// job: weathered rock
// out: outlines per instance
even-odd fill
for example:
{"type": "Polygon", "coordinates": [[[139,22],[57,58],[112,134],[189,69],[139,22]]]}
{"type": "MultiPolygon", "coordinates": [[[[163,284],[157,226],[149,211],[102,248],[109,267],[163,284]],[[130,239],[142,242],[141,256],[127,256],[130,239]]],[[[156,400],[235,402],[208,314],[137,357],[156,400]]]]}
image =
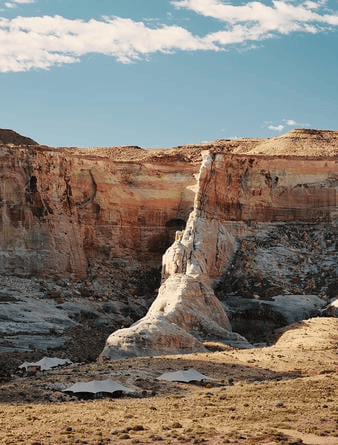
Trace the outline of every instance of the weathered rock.
{"type": "Polygon", "coordinates": [[[323,310],[322,315],[325,317],[333,317],[338,318],[338,299],[336,299],[333,301],[323,310]]]}
{"type": "Polygon", "coordinates": [[[237,295],[227,295],[222,302],[231,323],[233,329],[245,336],[251,341],[256,342],[266,342],[272,335],[274,330],[291,324],[301,320],[304,320],[322,315],[322,310],[326,305],[326,301],[314,295],[281,295],[275,296],[268,300],[260,299],[256,294],[256,298],[243,298],[237,295]]]}
{"type": "Polygon", "coordinates": [[[337,290],[337,275],[338,251],[336,243],[337,235],[337,228],[332,224],[311,224],[299,222],[291,224],[262,224],[251,226],[251,234],[237,238],[239,246],[234,255],[230,264],[218,281],[215,290],[217,297],[221,299],[230,293],[247,298],[253,298],[257,296],[266,300],[283,293],[294,294],[308,294],[317,295],[325,299],[335,297],[337,290]]]}
{"type": "MultiPolygon", "coordinates": [[[[120,301],[96,301],[83,298],[79,292],[77,296],[75,288],[63,289],[59,296],[59,288],[56,297],[49,296],[52,289],[57,287],[35,279],[28,279],[0,276],[1,287],[0,296],[0,353],[7,352],[19,352],[46,351],[58,348],[64,348],[70,340],[71,330],[76,329],[80,331],[83,327],[96,328],[103,331],[117,329],[122,326],[129,325],[137,318],[137,314],[131,318],[129,305],[120,301]]],[[[75,341],[80,342],[81,338],[75,341]]]]}
{"type": "Polygon", "coordinates": [[[39,144],[30,138],[21,135],[14,131],[10,129],[0,129],[0,145],[5,145],[5,144],[17,146],[37,145],[39,144]]]}
{"type": "MultiPolygon", "coordinates": [[[[140,327],[146,325],[151,333],[148,336],[146,345],[140,344],[134,327],[110,335],[103,353],[112,357],[118,357],[121,349],[135,355],[139,355],[142,348],[159,352],[165,352],[166,348],[161,341],[161,334],[166,335],[164,328],[159,322],[170,321],[190,333],[194,332],[193,326],[198,326],[194,335],[200,339],[206,339],[217,331],[218,339],[228,342],[232,335],[228,322],[214,327],[215,315],[223,316],[224,311],[209,301],[214,301],[212,286],[219,289],[226,273],[231,274],[229,270],[243,239],[249,236],[253,237],[267,231],[281,222],[312,225],[325,222],[335,231],[337,212],[336,202],[337,190],[337,163],[335,159],[309,159],[300,161],[296,158],[274,158],[227,155],[220,153],[204,152],[193,212],[190,214],[185,230],[176,234],[176,240],[163,257],[162,275],[163,281],[159,294],[148,313],[140,322],[140,327]],[[198,292],[192,282],[208,290],[209,300],[200,301],[198,292]],[[209,326],[209,330],[201,332],[200,325],[209,326]],[[196,300],[200,303],[197,308],[192,302],[196,300]]],[[[294,298],[292,307],[283,308],[291,302],[287,297],[278,297],[274,302],[275,315],[287,324],[319,313],[320,299],[315,312],[309,301],[310,297],[301,296],[294,298]]],[[[247,257],[248,262],[244,268],[244,273],[259,256],[256,249],[247,257]]],[[[265,260],[267,270],[273,263],[275,257],[265,260]]],[[[262,273],[262,269],[256,268],[256,274],[262,273]]],[[[313,284],[307,282],[308,290],[313,284]]],[[[246,339],[241,338],[243,347],[246,339]]],[[[271,309],[271,305],[266,304],[266,308],[271,309]]]]}
{"type": "Polygon", "coordinates": [[[0,273],[22,277],[40,276],[57,279],[88,280],[108,298],[114,289],[115,295],[124,295],[124,299],[136,294],[153,300],[154,292],[159,286],[161,256],[174,239],[176,230],[183,228],[193,205],[194,193],[190,188],[195,185],[199,166],[195,154],[192,160],[171,151],[149,151],[134,147],[117,147],[109,149],[54,149],[41,146],[15,147],[5,145],[0,147],[0,273]]]}
{"type": "MultiPolygon", "coordinates": [[[[14,134],[2,131],[0,139],[5,145],[0,146],[0,273],[9,276],[46,278],[50,284],[41,283],[42,299],[55,300],[59,306],[74,297],[97,302],[121,301],[122,310],[111,307],[112,316],[119,318],[112,325],[112,330],[142,317],[153,300],[160,285],[161,257],[174,240],[176,231],[180,231],[174,244],[165,254],[163,264],[163,280],[179,273],[196,280],[222,300],[227,294],[270,299],[287,291],[293,294],[308,294],[331,298],[337,297],[338,231],[337,189],[338,132],[307,130],[294,130],[286,135],[268,140],[258,139],[222,140],[197,146],[186,146],[168,150],[144,150],[138,147],[123,147],[84,149],[52,148],[37,145],[30,140],[9,139],[14,134]],[[195,176],[200,168],[200,154],[203,149],[208,149],[200,171],[198,191],[195,176]],[[71,287],[78,279],[83,282],[75,288],[71,287]],[[191,214],[196,191],[195,207],[191,214]]],[[[198,330],[195,342],[207,337],[207,332],[198,330]]],[[[200,318],[205,308],[197,311],[196,320],[200,318]]],[[[183,309],[176,304],[177,314],[183,309]]],[[[81,317],[89,316],[83,311],[81,317]]]]}
{"type": "Polygon", "coordinates": [[[143,319],[126,329],[116,331],[108,338],[102,355],[113,358],[187,352],[204,350],[203,341],[208,340],[225,340],[234,346],[245,347],[249,346],[244,338],[231,332],[231,326],[223,308],[215,296],[211,288],[197,278],[184,274],[174,274],[167,279],[160,288],[158,296],[143,319]]]}
{"type": "Polygon", "coordinates": [[[117,359],[130,357],[166,354],[184,353],[194,351],[206,351],[202,343],[186,331],[178,326],[168,321],[164,317],[152,316],[147,316],[128,328],[118,330],[109,336],[101,356],[105,356],[113,359],[117,359]]]}
{"type": "MultiPolygon", "coordinates": [[[[177,234],[177,238],[172,247],[168,249],[163,258],[162,276],[163,280],[158,296],[143,319],[129,328],[117,331],[108,338],[102,355],[113,358],[128,356],[150,354],[171,353],[178,350],[193,351],[200,350],[203,340],[222,340],[234,345],[244,347],[251,347],[245,338],[231,332],[231,326],[223,308],[215,296],[210,284],[212,278],[220,274],[229,260],[229,250],[234,247],[234,243],[227,242],[229,238],[222,228],[221,222],[207,217],[200,211],[194,210],[190,215],[185,231],[177,234]],[[182,346],[182,337],[189,340],[182,346]],[[197,343],[191,339],[192,334],[194,339],[199,339],[197,343]]],[[[210,174],[210,157],[209,153],[204,153],[199,179],[199,191],[204,184],[205,176],[210,174]]],[[[195,209],[200,205],[200,199],[204,199],[204,195],[199,192],[196,197],[195,204],[195,209]]]]}

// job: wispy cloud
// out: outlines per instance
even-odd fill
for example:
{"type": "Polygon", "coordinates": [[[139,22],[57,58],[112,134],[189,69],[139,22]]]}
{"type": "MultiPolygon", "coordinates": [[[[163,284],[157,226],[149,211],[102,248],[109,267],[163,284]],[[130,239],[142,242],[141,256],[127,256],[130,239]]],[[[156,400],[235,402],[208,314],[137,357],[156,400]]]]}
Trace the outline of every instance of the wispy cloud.
{"type": "Polygon", "coordinates": [[[297,125],[297,121],[290,119],[285,119],[285,121],[286,125],[291,126],[295,126],[297,125]]]}
{"type": "MultiPolygon", "coordinates": [[[[122,63],[127,63],[144,58],[156,52],[169,53],[180,51],[223,51],[228,45],[252,43],[271,38],[277,35],[288,34],[295,32],[312,33],[333,29],[338,23],[338,15],[325,7],[325,0],[300,2],[294,1],[273,1],[270,6],[257,1],[235,6],[219,0],[172,0],[171,4],[176,8],[192,11],[200,15],[217,19],[222,25],[222,29],[202,36],[195,35],[185,28],[177,25],[153,24],[149,19],[137,22],[127,18],[105,17],[100,20],[73,20],[58,16],[30,17],[17,17],[12,19],[0,18],[0,72],[26,71],[34,68],[47,69],[55,65],[78,62],[85,55],[89,53],[104,54],[115,58],[122,63]]],[[[11,0],[6,6],[33,3],[35,0],[11,0]]]]}
{"type": "Polygon", "coordinates": [[[277,125],[270,124],[269,126],[268,124],[268,129],[273,130],[271,131],[276,131],[280,132],[285,128],[284,125],[281,124],[277,125]]]}
{"type": "Polygon", "coordinates": [[[20,4],[31,4],[36,2],[36,0],[11,0],[10,2],[6,2],[5,5],[8,8],[15,8],[20,4]]]}
{"type": "Polygon", "coordinates": [[[334,12],[327,11],[323,6],[323,1],[317,1],[296,2],[273,0],[271,6],[265,4],[257,1],[251,2],[238,6],[234,6],[219,0],[172,0],[172,4],[177,8],[184,8],[206,17],[210,17],[218,20],[224,23],[224,29],[210,34],[207,36],[210,41],[214,43],[222,46],[263,40],[272,38],[278,35],[285,35],[296,32],[310,33],[314,34],[338,25],[338,15],[334,12]]]}
{"type": "Polygon", "coordinates": [[[280,132],[284,130],[285,128],[290,127],[300,127],[309,126],[309,124],[304,124],[300,123],[293,119],[284,119],[280,122],[265,122],[263,126],[268,128],[270,130],[280,132]]]}

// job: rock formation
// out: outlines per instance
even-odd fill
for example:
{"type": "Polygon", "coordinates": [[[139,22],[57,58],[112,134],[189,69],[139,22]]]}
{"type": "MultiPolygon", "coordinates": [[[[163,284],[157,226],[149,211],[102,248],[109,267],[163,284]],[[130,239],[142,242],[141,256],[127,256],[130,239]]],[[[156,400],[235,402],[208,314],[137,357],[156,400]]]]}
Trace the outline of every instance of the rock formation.
{"type": "Polygon", "coordinates": [[[211,277],[220,275],[229,260],[229,240],[222,227],[222,222],[205,213],[200,209],[203,205],[200,201],[205,199],[205,195],[201,191],[210,179],[212,159],[209,153],[205,151],[199,177],[198,191],[193,211],[190,215],[185,231],[177,233],[175,242],[164,255],[163,260],[162,277],[164,281],[161,286],[158,296],[143,319],[126,329],[116,331],[108,338],[102,355],[114,358],[120,357],[203,350],[203,340],[223,340],[231,344],[242,347],[251,347],[243,337],[231,332],[231,326],[224,309],[215,296],[211,286],[211,277]]]}
{"type": "Polygon", "coordinates": [[[108,149],[57,149],[40,146],[18,147],[3,145],[0,149],[0,273],[25,277],[38,276],[90,281],[93,285],[101,286],[103,294],[110,295],[113,288],[129,295],[136,294],[140,296],[153,293],[153,289],[158,287],[162,254],[174,239],[176,230],[183,228],[193,205],[194,192],[190,188],[196,181],[194,175],[198,170],[198,164],[174,153],[162,153],[143,150],[136,147],[119,147],[108,149]],[[139,279],[143,275],[147,278],[139,279]]]}
{"type": "MultiPolygon", "coordinates": [[[[309,224],[315,233],[319,223],[326,223],[334,233],[337,226],[337,160],[312,158],[304,160],[294,157],[253,157],[246,155],[232,155],[208,151],[204,152],[194,210],[190,215],[185,231],[177,233],[175,242],[163,257],[162,277],[164,281],[157,298],[144,318],[130,328],[115,332],[108,338],[102,355],[116,357],[121,354],[130,355],[171,352],[176,333],[168,329],[168,323],[186,331],[202,342],[210,338],[245,347],[245,339],[233,333],[227,319],[219,320],[219,316],[226,317],[223,308],[218,308],[212,288],[220,289],[224,276],[229,270],[241,238],[263,236],[277,224],[309,224]],[[143,344],[139,342],[139,331],[148,332],[147,341],[143,344]],[[208,298],[201,298],[201,289],[207,290],[208,298]],[[196,300],[203,306],[193,307],[196,300]],[[161,337],[172,338],[169,342],[161,337]]],[[[295,298],[296,302],[284,316],[284,323],[312,316],[313,310],[305,311],[310,299],[295,298]]],[[[333,267],[337,262],[336,248],[333,257],[321,267],[333,267]]],[[[325,302],[321,299],[318,308],[324,307],[325,302]]],[[[272,262],[264,267],[268,273],[272,262]]],[[[191,351],[199,346],[191,343],[191,351]]],[[[264,273],[262,269],[256,268],[256,273],[264,273]]]]}
{"type": "MultiPolygon", "coordinates": [[[[278,138],[225,140],[164,150],[147,150],[136,147],[118,147],[85,149],[45,147],[7,130],[0,130],[0,274],[26,279],[34,276],[41,281],[39,298],[53,298],[54,283],[58,285],[55,297],[63,302],[75,296],[93,301],[122,303],[124,314],[118,313],[112,322],[111,331],[122,325],[128,325],[144,315],[156,296],[161,283],[161,262],[163,257],[161,289],[146,318],[136,325],[138,340],[123,331],[116,332],[116,356],[127,343],[128,354],[141,353],[142,344],[154,345],[155,332],[170,331],[170,336],[158,338],[158,351],[202,349],[204,340],[215,339],[244,345],[243,338],[230,332],[229,317],[238,332],[247,334],[245,325],[258,323],[257,311],[253,311],[253,319],[242,319],[243,309],[227,311],[233,298],[249,300],[253,302],[270,301],[281,295],[314,295],[329,304],[338,294],[337,266],[338,262],[337,237],[338,131],[294,130],[278,138]],[[201,152],[205,152],[201,168],[201,152]],[[200,170],[198,188],[196,179],[200,170]]],[[[277,325],[271,315],[271,329],[277,325]]]]}

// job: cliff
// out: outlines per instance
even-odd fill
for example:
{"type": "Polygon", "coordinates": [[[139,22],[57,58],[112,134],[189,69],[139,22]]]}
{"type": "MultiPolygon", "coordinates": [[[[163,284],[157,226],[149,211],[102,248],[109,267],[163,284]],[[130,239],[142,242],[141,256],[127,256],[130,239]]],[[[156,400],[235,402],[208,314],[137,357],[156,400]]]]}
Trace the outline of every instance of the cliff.
{"type": "Polygon", "coordinates": [[[0,273],[21,276],[61,277],[76,280],[110,280],[115,278],[120,283],[126,271],[142,274],[160,266],[162,254],[172,242],[176,231],[184,226],[193,204],[194,194],[191,188],[197,183],[194,175],[199,169],[198,163],[172,153],[151,152],[134,147],[80,150],[50,148],[41,146],[17,147],[2,145],[0,149],[0,273]]]}
{"type": "MultiPolygon", "coordinates": [[[[295,130],[278,138],[225,140],[164,150],[146,150],[138,147],[82,148],[54,148],[33,144],[15,145],[7,139],[0,149],[0,273],[8,276],[35,277],[53,282],[61,278],[80,283],[82,296],[125,301],[131,307],[132,302],[141,301],[148,307],[155,297],[161,280],[161,264],[163,254],[162,283],[171,295],[175,287],[183,293],[177,295],[175,317],[165,302],[167,295],[162,288],[150,314],[157,323],[159,313],[165,314],[173,329],[183,329],[181,346],[203,348],[203,341],[211,337],[237,342],[245,341],[231,332],[231,325],[241,332],[243,319],[248,320],[248,313],[234,309],[229,297],[269,300],[283,293],[316,295],[324,299],[333,298],[337,295],[337,247],[338,131],[295,130]],[[181,317],[185,288],[192,296],[198,294],[201,304],[191,312],[190,321],[181,317]],[[208,300],[215,312],[204,319],[202,300],[208,300]],[[212,334],[206,328],[214,314],[212,334]],[[215,294],[222,303],[221,309],[215,294]]],[[[175,348],[177,343],[167,339],[162,345],[175,348]]]]}
{"type": "MultiPolygon", "coordinates": [[[[249,268],[260,278],[248,284],[247,289],[255,299],[269,300],[270,294],[257,295],[261,282],[269,276],[272,283],[280,278],[280,272],[274,268],[274,263],[283,262],[278,251],[265,252],[256,248],[247,252],[247,262],[236,276],[234,259],[240,245],[249,239],[254,243],[267,241],[268,233],[273,233],[281,222],[287,231],[291,223],[299,228],[305,224],[310,227],[312,238],[322,239],[325,246],[318,247],[322,254],[319,261],[310,273],[313,284],[310,289],[303,289],[308,293],[317,287],[315,278],[321,276],[321,292],[327,292],[330,286],[336,288],[337,248],[329,249],[336,240],[337,228],[337,193],[338,187],[337,158],[316,158],[251,156],[220,153],[216,150],[204,151],[193,212],[190,215],[185,230],[176,234],[176,240],[163,257],[162,277],[163,281],[158,296],[145,317],[129,328],[114,332],[107,340],[102,356],[116,357],[189,350],[201,350],[205,341],[219,341],[238,347],[251,347],[239,334],[234,334],[226,314],[227,296],[233,292],[224,286],[226,275],[246,283],[249,268]],[[220,307],[213,291],[225,302],[224,307],[220,307]],[[182,343],[182,331],[187,333],[186,341],[182,343]],[[330,258],[323,250],[330,250],[330,258]],[[200,343],[192,342],[190,335],[200,343]]],[[[282,296],[275,301],[275,307],[282,306],[279,323],[310,317],[324,306],[317,298],[308,298],[300,304],[301,297],[291,300],[282,296]],[[289,315],[285,310],[289,304],[289,315]]],[[[257,313],[265,313],[263,329],[267,330],[268,314],[275,315],[273,305],[259,302],[259,308],[252,307],[245,313],[243,325],[235,318],[237,331],[247,330],[249,323],[257,318],[257,313]]],[[[288,283],[301,275],[293,272],[299,265],[296,245],[291,253],[284,245],[284,263],[279,265],[280,271],[287,268],[283,292],[288,292],[288,283]],[[288,252],[291,261],[285,261],[288,252]]],[[[302,254],[312,254],[312,243],[308,241],[308,247],[302,254]]],[[[238,313],[243,316],[242,306],[238,313]]]]}

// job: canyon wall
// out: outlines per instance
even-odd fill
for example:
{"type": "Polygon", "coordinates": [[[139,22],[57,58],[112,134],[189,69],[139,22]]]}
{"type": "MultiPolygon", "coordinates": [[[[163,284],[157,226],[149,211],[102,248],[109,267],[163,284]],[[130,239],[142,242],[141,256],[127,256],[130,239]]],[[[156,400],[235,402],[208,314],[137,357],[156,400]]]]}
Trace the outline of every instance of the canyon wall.
{"type": "MultiPolygon", "coordinates": [[[[140,301],[143,310],[135,310],[132,316],[126,309],[123,320],[129,319],[128,324],[143,315],[154,299],[161,284],[161,264],[163,255],[162,282],[158,298],[154,303],[138,337],[141,345],[148,341],[148,349],[154,346],[147,333],[157,331],[150,327],[152,322],[172,333],[165,338],[156,337],[162,348],[203,348],[203,340],[214,338],[245,346],[245,339],[232,333],[230,324],[241,332],[243,321],[248,325],[250,316],[268,318],[270,308],[262,312],[262,301],[271,301],[279,295],[315,295],[325,302],[338,296],[337,194],[338,186],[338,132],[296,130],[274,139],[224,140],[163,150],[145,150],[138,147],[81,148],[52,148],[38,145],[26,138],[21,139],[6,130],[6,134],[0,131],[3,143],[0,148],[0,274],[24,278],[35,277],[41,280],[40,290],[43,295],[93,297],[98,301],[123,301],[125,309],[140,301]],[[60,279],[77,285],[72,288],[52,288],[60,279]],[[246,309],[237,309],[243,298],[252,301],[246,309]],[[12,138],[10,143],[3,140],[6,135],[12,138]]],[[[130,348],[135,352],[140,347],[128,340],[130,348]]],[[[111,326],[125,325],[124,321],[111,326]]],[[[126,344],[120,336],[120,345],[126,344]]]]}
{"type": "MultiPolygon", "coordinates": [[[[177,232],[175,241],[163,257],[162,277],[163,281],[158,296],[145,316],[129,328],[116,331],[108,338],[102,355],[114,358],[138,355],[202,349],[205,341],[218,341],[238,347],[250,347],[243,337],[233,333],[226,312],[215,297],[214,290],[218,290],[218,297],[226,303],[229,292],[223,287],[225,275],[234,264],[234,258],[240,244],[249,237],[262,240],[268,231],[274,231],[273,226],[283,221],[283,226],[310,224],[313,232],[318,225],[331,225],[333,230],[336,226],[338,181],[337,176],[337,159],[308,159],[273,157],[254,157],[205,151],[203,155],[194,207],[189,217],[185,231],[177,232]]],[[[307,299],[299,305],[300,298],[295,297],[288,313],[279,318],[297,320],[309,314],[316,305],[316,310],[325,304],[316,299],[307,299]]],[[[255,273],[263,276],[271,272],[273,260],[260,266],[256,260],[255,273]]],[[[260,305],[258,310],[274,313],[273,305],[260,305]]],[[[337,269],[337,249],[329,266],[337,269]]],[[[326,270],[329,265],[328,258],[322,258],[322,265],[316,265],[326,270]]],[[[285,306],[283,296],[274,306],[285,306]]],[[[257,292],[256,283],[250,285],[251,292],[257,292]]],[[[249,260],[254,263],[256,250],[249,260]]],[[[281,268],[290,268],[290,264],[285,263],[281,268]]],[[[237,319],[236,328],[243,329],[237,319]]],[[[246,314],[246,325],[251,314],[246,314]]],[[[255,317],[255,308],[250,308],[255,317]]],[[[295,277],[290,273],[290,279],[295,277]]]]}
{"type": "Polygon", "coordinates": [[[234,155],[226,155],[214,153],[209,160],[210,167],[203,170],[203,178],[201,178],[199,192],[200,196],[198,209],[209,215],[225,221],[262,222],[286,222],[329,223],[337,221],[338,183],[338,160],[334,158],[289,157],[234,155]]]}
{"type": "Polygon", "coordinates": [[[162,254],[174,239],[176,231],[184,226],[193,205],[195,177],[200,165],[175,156],[153,153],[134,147],[91,150],[54,149],[40,146],[16,147],[2,145],[0,152],[0,273],[25,277],[34,276],[88,280],[98,279],[123,281],[123,273],[130,272],[126,279],[135,271],[140,274],[160,267],[162,254]]]}
{"type": "MultiPolygon", "coordinates": [[[[26,276],[65,277],[77,280],[114,278],[119,281],[126,270],[140,274],[160,267],[162,255],[175,239],[175,232],[184,228],[193,206],[196,188],[196,176],[201,164],[201,151],[205,146],[187,146],[169,150],[144,150],[137,147],[124,147],[101,149],[75,149],[1,145],[0,153],[0,273],[26,276]]],[[[209,157],[201,171],[196,211],[200,211],[211,221],[222,221],[229,238],[226,249],[229,261],[242,238],[267,229],[268,225],[303,224],[336,227],[337,217],[337,190],[338,178],[337,157],[319,157],[248,155],[229,153],[230,149],[240,151],[241,141],[224,141],[209,145],[209,157]]],[[[208,270],[212,279],[220,277],[225,265],[216,265],[208,270]]],[[[242,143],[247,151],[257,146],[257,140],[246,140],[242,143]]],[[[214,231],[208,230],[210,238],[214,231]]]]}

